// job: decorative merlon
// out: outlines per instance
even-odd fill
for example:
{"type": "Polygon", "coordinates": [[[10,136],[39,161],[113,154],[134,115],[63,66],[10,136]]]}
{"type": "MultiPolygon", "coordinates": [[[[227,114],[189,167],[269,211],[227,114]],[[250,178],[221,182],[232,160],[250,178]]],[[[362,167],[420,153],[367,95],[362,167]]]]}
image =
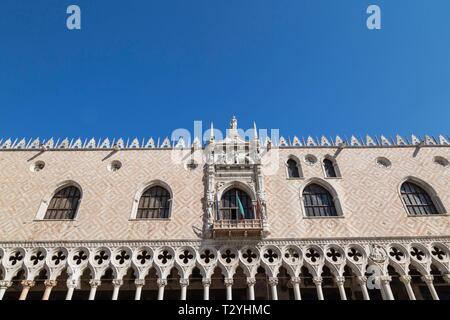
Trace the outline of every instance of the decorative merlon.
{"type": "MultiPolygon", "coordinates": [[[[124,149],[182,149],[206,147],[208,143],[201,142],[197,136],[191,141],[186,141],[182,136],[173,141],[166,137],[162,139],[158,138],[156,142],[153,138],[132,139],[114,138],[93,138],[89,139],[73,138],[54,139],[56,138],[42,139],[38,138],[22,139],[14,138],[0,139],[0,150],[56,150],[67,149],[74,150],[78,149],[89,150],[113,149],[117,150],[124,149]]],[[[309,136],[300,138],[296,136],[287,138],[282,135],[276,142],[268,137],[258,139],[261,145],[265,147],[294,148],[337,147],[347,147],[351,148],[366,147],[420,146],[449,146],[450,137],[441,135],[436,138],[428,135],[421,137],[413,135],[407,139],[397,134],[394,138],[389,138],[383,135],[378,137],[374,137],[367,135],[365,138],[353,136],[349,138],[344,138],[337,136],[334,138],[324,136],[320,137],[313,137],[309,136]]]]}

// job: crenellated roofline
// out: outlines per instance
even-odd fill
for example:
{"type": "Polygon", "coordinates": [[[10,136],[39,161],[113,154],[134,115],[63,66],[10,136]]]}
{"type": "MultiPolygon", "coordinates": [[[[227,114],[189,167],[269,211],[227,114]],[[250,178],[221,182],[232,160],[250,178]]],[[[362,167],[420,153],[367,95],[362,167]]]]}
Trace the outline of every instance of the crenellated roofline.
{"type": "MultiPolygon", "coordinates": [[[[119,149],[179,149],[202,148],[206,147],[209,143],[201,143],[199,139],[195,138],[193,142],[185,142],[183,138],[171,140],[167,137],[156,141],[152,138],[133,139],[113,138],[94,138],[88,139],[72,138],[62,138],[58,139],[52,138],[47,139],[33,138],[28,139],[24,138],[14,138],[0,139],[0,151],[5,150],[35,150],[39,149],[52,150],[75,150],[79,149],[86,150],[119,149]]],[[[449,146],[450,137],[442,135],[435,137],[426,135],[422,138],[412,135],[408,139],[398,135],[393,138],[388,138],[383,135],[372,137],[368,135],[364,138],[353,136],[349,138],[342,138],[337,135],[334,139],[323,136],[319,138],[310,136],[298,138],[296,135],[291,139],[287,139],[282,136],[276,142],[267,137],[264,141],[258,140],[263,147],[270,145],[272,147],[287,148],[336,147],[340,148],[347,147],[392,147],[415,146],[449,146]]]]}

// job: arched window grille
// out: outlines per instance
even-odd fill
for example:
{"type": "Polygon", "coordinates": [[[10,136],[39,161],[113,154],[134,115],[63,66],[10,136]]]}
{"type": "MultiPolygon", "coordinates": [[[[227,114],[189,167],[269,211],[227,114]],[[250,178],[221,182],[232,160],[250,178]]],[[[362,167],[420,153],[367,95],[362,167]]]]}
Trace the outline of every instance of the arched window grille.
{"type": "Polygon", "coordinates": [[[76,213],[78,208],[81,196],[80,190],[75,186],[68,186],[57,191],[50,201],[45,214],[44,219],[74,219],[76,213]]]}
{"type": "Polygon", "coordinates": [[[290,158],[287,162],[288,170],[288,177],[291,178],[299,178],[300,176],[300,175],[297,162],[295,160],[291,159],[290,158]]]}
{"type": "Polygon", "coordinates": [[[168,218],[170,213],[171,199],[170,193],[164,188],[160,186],[155,186],[147,189],[142,195],[139,202],[136,218],[141,219],[164,218],[168,218]]]}
{"type": "Polygon", "coordinates": [[[401,188],[401,192],[402,198],[405,204],[410,215],[422,215],[439,214],[432,200],[428,194],[424,189],[417,185],[411,182],[406,181],[402,184],[401,188]]]}
{"type": "Polygon", "coordinates": [[[218,219],[222,220],[232,220],[251,219],[255,218],[252,201],[246,192],[236,188],[233,188],[222,195],[222,198],[220,204],[219,215],[218,219]]]}
{"type": "Polygon", "coordinates": [[[332,161],[328,159],[324,159],[323,162],[325,173],[326,177],[337,177],[337,176],[333,161],[332,161]]]}
{"type": "Polygon", "coordinates": [[[303,198],[306,216],[337,216],[337,211],[333,199],[331,195],[326,189],[321,186],[317,184],[309,184],[303,191],[303,198]]]}

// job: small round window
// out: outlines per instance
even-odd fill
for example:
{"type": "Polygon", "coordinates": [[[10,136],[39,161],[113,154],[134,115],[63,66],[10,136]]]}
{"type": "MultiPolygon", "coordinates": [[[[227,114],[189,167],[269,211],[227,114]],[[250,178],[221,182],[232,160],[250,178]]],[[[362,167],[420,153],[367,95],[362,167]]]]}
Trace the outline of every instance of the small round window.
{"type": "Polygon", "coordinates": [[[305,156],[305,161],[308,165],[312,165],[316,163],[318,158],[311,154],[309,154],[305,156]]]}
{"type": "Polygon", "coordinates": [[[30,170],[33,172],[38,172],[44,169],[45,165],[46,164],[42,161],[38,161],[36,162],[30,166],[30,170]]]}
{"type": "Polygon", "coordinates": [[[378,166],[384,168],[388,168],[392,166],[390,165],[392,165],[390,160],[384,157],[378,157],[376,160],[376,162],[378,166]]]}
{"type": "Polygon", "coordinates": [[[121,169],[122,165],[122,163],[120,161],[116,160],[112,161],[108,166],[108,170],[112,172],[116,172],[121,169]]]}
{"type": "Polygon", "coordinates": [[[438,164],[439,165],[444,167],[448,167],[449,166],[449,162],[446,158],[439,156],[435,156],[433,159],[434,163],[438,164]]]}

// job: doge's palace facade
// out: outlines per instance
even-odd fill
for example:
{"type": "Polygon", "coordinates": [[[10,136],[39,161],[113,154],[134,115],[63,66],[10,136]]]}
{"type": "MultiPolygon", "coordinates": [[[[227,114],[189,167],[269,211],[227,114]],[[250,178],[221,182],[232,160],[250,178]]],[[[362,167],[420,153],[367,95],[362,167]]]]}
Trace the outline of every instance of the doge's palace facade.
{"type": "Polygon", "coordinates": [[[0,299],[251,299],[386,299],[450,299],[450,149],[448,137],[382,137],[350,138],[262,139],[255,127],[248,139],[238,128],[237,120],[232,118],[225,138],[218,138],[212,129],[205,144],[196,139],[191,143],[182,138],[174,140],[80,140],[0,140],[0,299]]]}

